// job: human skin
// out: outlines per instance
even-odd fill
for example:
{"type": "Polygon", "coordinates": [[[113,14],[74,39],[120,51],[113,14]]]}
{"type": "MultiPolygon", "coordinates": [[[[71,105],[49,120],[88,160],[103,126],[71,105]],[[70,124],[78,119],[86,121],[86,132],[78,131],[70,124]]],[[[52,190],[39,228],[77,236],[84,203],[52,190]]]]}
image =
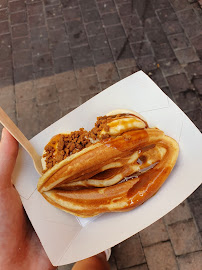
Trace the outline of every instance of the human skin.
{"type": "Polygon", "coordinates": [[[12,174],[15,164],[18,151],[18,143],[9,133],[6,129],[3,129],[0,145],[0,251],[0,268],[6,270],[19,270],[39,270],[46,270],[57,269],[53,267],[44,250],[23,208],[19,195],[11,181],[12,174]]]}

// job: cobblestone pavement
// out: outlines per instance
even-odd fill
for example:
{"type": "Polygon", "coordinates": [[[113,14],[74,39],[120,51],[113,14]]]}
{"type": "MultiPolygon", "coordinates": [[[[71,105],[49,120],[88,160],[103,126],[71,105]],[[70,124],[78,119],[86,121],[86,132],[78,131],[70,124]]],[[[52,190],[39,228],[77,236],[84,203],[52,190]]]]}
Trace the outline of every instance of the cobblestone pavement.
{"type": "MultiPolygon", "coordinates": [[[[20,128],[28,138],[30,138],[93,96],[117,81],[141,69],[148,74],[167,95],[182,109],[202,132],[202,11],[197,0],[69,0],[0,0],[0,105],[20,128]]],[[[200,270],[202,265],[202,247],[201,243],[202,229],[201,197],[202,188],[198,188],[188,199],[167,215],[141,232],[113,248],[110,261],[112,270],[122,269],[139,270],[173,270],[177,269],[190,270],[200,270]]],[[[71,265],[58,268],[62,270],[71,269],[71,265]]]]}

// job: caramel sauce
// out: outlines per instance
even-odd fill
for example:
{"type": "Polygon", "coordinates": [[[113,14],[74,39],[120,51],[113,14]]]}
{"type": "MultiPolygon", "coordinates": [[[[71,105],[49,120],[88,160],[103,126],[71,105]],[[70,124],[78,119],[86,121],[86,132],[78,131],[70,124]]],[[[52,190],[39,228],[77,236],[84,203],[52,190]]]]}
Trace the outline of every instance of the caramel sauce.
{"type": "Polygon", "coordinates": [[[135,150],[138,141],[139,146],[140,145],[146,143],[149,136],[146,130],[138,130],[134,131],[129,131],[124,133],[120,139],[120,136],[116,137],[118,138],[111,139],[111,138],[101,141],[101,143],[105,144],[106,146],[114,148],[122,152],[128,151],[135,150]],[[135,137],[134,135],[135,132],[135,137]]]}
{"type": "Polygon", "coordinates": [[[170,173],[171,169],[170,167],[164,167],[158,166],[158,168],[154,168],[143,174],[139,176],[139,180],[137,184],[136,184],[128,191],[127,196],[128,198],[133,197],[134,194],[139,194],[141,197],[145,195],[145,193],[152,194],[152,190],[156,192],[156,186],[160,186],[159,183],[160,181],[161,183],[162,179],[166,179],[166,176],[170,173]]]}
{"type": "Polygon", "coordinates": [[[138,164],[141,165],[147,161],[147,157],[143,155],[139,157],[137,161],[138,164]]]}
{"type": "Polygon", "coordinates": [[[147,145],[141,148],[140,150],[142,153],[154,148],[156,145],[157,144],[149,144],[151,145],[147,145]]]}
{"type": "Polygon", "coordinates": [[[110,179],[114,177],[116,175],[122,172],[123,170],[123,168],[121,167],[117,168],[114,168],[108,169],[97,174],[90,178],[93,178],[91,179],[101,180],[110,179]]]}
{"type": "Polygon", "coordinates": [[[122,114],[108,116],[108,123],[109,123],[115,120],[127,118],[125,117],[129,118],[129,117],[133,118],[135,117],[137,118],[143,122],[145,123],[146,128],[148,128],[148,126],[147,122],[138,116],[134,115],[135,114],[124,113],[122,114]]]}
{"type": "MultiPolygon", "coordinates": [[[[126,128],[128,125],[133,123],[134,122],[134,118],[131,117],[131,119],[126,121],[123,121],[126,119],[124,118],[119,119],[119,122],[118,125],[122,125],[123,127],[123,131],[125,127],[126,128]]],[[[117,122],[113,121],[111,122],[110,123],[110,127],[116,127],[117,126],[117,122]]],[[[118,120],[118,119],[114,119],[117,120],[118,120]]]]}
{"type": "Polygon", "coordinates": [[[139,171],[132,174],[123,178],[118,184],[120,184],[129,180],[131,180],[135,178],[139,178],[139,176],[148,171],[153,169],[158,163],[159,162],[154,162],[156,163],[152,164],[145,168],[139,170],[139,171]]]}
{"type": "Polygon", "coordinates": [[[51,139],[47,145],[50,146],[52,146],[56,151],[56,142],[58,142],[61,136],[65,136],[62,134],[58,134],[53,137],[51,139]]]}

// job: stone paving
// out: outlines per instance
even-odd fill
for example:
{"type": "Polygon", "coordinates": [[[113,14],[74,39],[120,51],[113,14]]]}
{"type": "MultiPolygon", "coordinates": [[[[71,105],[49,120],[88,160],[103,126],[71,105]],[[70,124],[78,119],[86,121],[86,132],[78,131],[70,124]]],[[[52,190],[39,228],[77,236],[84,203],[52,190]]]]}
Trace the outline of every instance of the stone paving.
{"type": "MultiPolygon", "coordinates": [[[[55,121],[112,84],[141,69],[148,74],[167,95],[182,109],[202,132],[202,16],[201,1],[190,0],[64,0],[0,0],[0,105],[29,139],[55,121]]],[[[198,188],[188,199],[167,215],[138,234],[121,243],[113,248],[110,262],[112,270],[130,269],[135,270],[176,270],[199,270],[202,266],[202,214],[201,210],[202,202],[201,196],[202,188],[198,188]]],[[[70,265],[58,268],[62,270],[72,269],[70,265]]]]}

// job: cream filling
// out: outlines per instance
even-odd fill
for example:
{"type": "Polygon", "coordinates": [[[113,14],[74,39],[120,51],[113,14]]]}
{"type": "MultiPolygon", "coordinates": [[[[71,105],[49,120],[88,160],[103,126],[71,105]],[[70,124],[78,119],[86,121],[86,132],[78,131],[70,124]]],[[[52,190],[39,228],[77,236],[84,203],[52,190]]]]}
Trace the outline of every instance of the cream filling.
{"type": "Polygon", "coordinates": [[[147,127],[146,126],[145,122],[144,122],[138,118],[134,117],[126,117],[126,118],[114,120],[106,125],[110,126],[109,127],[109,131],[102,130],[101,133],[101,135],[107,134],[106,133],[111,135],[114,136],[121,134],[124,132],[135,129],[143,128],[147,127]]]}
{"type": "MultiPolygon", "coordinates": [[[[45,158],[45,157],[42,156],[41,161],[42,165],[42,169],[45,170],[47,169],[45,158]]],[[[43,154],[43,155],[47,153],[46,152],[44,149],[43,154]]]]}

